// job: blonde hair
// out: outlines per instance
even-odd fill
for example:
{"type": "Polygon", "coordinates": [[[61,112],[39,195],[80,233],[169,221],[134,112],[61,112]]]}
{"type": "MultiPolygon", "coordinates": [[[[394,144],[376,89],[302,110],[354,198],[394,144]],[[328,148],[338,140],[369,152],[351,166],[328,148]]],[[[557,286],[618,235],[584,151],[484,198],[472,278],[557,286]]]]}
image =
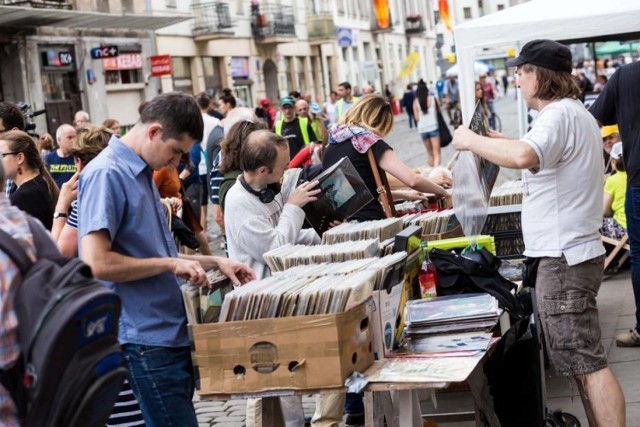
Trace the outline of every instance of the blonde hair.
{"type": "Polygon", "coordinates": [[[342,117],[338,120],[338,124],[357,125],[367,129],[383,138],[391,132],[394,123],[394,119],[390,104],[380,95],[376,94],[369,94],[363,96],[352,106],[348,109],[342,117]]]}
{"type": "Polygon", "coordinates": [[[72,155],[81,161],[83,165],[85,165],[95,158],[103,149],[107,147],[110,139],[114,133],[109,129],[100,125],[85,125],[77,128],[77,135],[73,143],[71,150],[72,155]]]}

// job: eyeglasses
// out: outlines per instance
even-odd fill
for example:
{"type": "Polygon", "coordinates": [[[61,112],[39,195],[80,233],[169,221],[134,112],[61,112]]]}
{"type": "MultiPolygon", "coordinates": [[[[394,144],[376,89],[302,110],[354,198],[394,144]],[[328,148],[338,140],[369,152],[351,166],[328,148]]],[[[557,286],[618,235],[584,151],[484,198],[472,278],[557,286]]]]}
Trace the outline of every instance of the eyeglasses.
{"type": "Polygon", "coordinates": [[[6,152],[8,153],[3,153],[1,154],[3,158],[9,155],[16,155],[20,153],[17,152],[6,152]]]}

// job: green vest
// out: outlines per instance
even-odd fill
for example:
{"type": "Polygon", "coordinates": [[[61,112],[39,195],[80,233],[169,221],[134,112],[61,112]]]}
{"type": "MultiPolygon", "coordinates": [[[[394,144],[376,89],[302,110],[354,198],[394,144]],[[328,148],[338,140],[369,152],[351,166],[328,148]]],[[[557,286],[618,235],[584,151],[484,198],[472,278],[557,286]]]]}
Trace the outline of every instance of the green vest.
{"type": "MultiPolygon", "coordinates": [[[[342,98],[338,100],[336,110],[337,108],[337,113],[336,117],[339,118],[343,115],[344,102],[344,98],[343,100],[342,98]]],[[[352,105],[358,102],[360,98],[358,97],[352,97],[352,101],[351,103],[352,105]]]]}
{"type": "MultiPolygon", "coordinates": [[[[308,131],[308,119],[300,117],[297,117],[299,124],[300,129],[303,139],[305,145],[309,145],[310,141],[310,137],[308,131]]],[[[280,117],[282,118],[276,123],[275,128],[275,133],[282,136],[282,128],[284,121],[284,117],[280,117]]]]}

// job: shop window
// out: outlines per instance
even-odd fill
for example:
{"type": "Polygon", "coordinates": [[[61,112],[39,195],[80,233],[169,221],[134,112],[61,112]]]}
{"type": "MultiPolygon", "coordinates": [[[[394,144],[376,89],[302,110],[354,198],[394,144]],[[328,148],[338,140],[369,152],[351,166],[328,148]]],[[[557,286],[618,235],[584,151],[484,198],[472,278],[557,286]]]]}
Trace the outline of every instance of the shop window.
{"type": "Polygon", "coordinates": [[[464,19],[470,19],[472,18],[472,14],[471,9],[470,7],[464,7],[463,9],[464,19]]]}
{"type": "Polygon", "coordinates": [[[122,52],[116,57],[103,59],[103,68],[105,71],[105,83],[108,85],[116,85],[142,83],[144,82],[142,70],[142,58],[140,52],[122,52]]]}
{"type": "Polygon", "coordinates": [[[222,80],[221,66],[220,66],[222,58],[218,57],[202,57],[206,92],[210,95],[217,98],[222,92],[223,85],[222,80]]]}
{"type": "Polygon", "coordinates": [[[499,11],[504,10],[504,4],[497,4],[497,11],[499,11]]]}
{"type": "Polygon", "coordinates": [[[193,94],[193,86],[191,78],[191,74],[190,57],[172,57],[173,77],[173,82],[174,90],[189,94],[193,94]]]}

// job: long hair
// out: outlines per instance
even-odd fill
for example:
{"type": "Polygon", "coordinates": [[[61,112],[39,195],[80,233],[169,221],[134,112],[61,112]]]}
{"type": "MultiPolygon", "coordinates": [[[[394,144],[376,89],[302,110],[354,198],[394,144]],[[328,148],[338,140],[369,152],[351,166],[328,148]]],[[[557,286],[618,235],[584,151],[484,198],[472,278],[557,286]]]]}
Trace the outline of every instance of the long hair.
{"type": "Polygon", "coordinates": [[[579,85],[570,73],[561,71],[552,70],[532,64],[527,63],[522,66],[522,70],[528,73],[535,72],[538,86],[535,97],[541,100],[550,100],[568,98],[577,99],[580,95],[581,91],[579,85]]]}
{"type": "Polygon", "coordinates": [[[427,85],[422,81],[418,83],[416,91],[416,97],[418,101],[421,110],[423,114],[428,113],[428,101],[429,91],[427,85]]]}
{"type": "Polygon", "coordinates": [[[479,101],[482,107],[485,116],[489,117],[489,112],[485,97],[484,87],[482,83],[478,81],[475,81],[474,87],[476,91],[479,89],[482,91],[482,96],[476,100],[477,103],[479,101]]]}
{"type": "Polygon", "coordinates": [[[46,183],[52,209],[55,209],[59,193],[59,190],[54,180],[45,165],[34,141],[27,133],[18,130],[14,130],[2,134],[1,139],[7,142],[8,147],[11,152],[24,154],[25,164],[29,169],[37,171],[44,179],[46,183]]]}
{"type": "Polygon", "coordinates": [[[339,119],[338,124],[355,125],[363,127],[378,135],[383,138],[390,133],[393,127],[394,119],[390,104],[381,96],[377,94],[369,94],[363,96],[352,106],[347,110],[343,116],[339,119]]]}
{"type": "Polygon", "coordinates": [[[240,153],[243,144],[251,133],[257,130],[266,129],[266,125],[260,121],[253,122],[248,120],[244,120],[234,124],[229,131],[221,143],[222,159],[220,167],[221,172],[225,173],[240,169],[240,153]]]}
{"type": "Polygon", "coordinates": [[[84,167],[99,154],[103,149],[107,147],[110,139],[114,132],[104,126],[86,125],[77,129],[77,136],[73,143],[71,150],[72,155],[81,161],[84,167]]]}

